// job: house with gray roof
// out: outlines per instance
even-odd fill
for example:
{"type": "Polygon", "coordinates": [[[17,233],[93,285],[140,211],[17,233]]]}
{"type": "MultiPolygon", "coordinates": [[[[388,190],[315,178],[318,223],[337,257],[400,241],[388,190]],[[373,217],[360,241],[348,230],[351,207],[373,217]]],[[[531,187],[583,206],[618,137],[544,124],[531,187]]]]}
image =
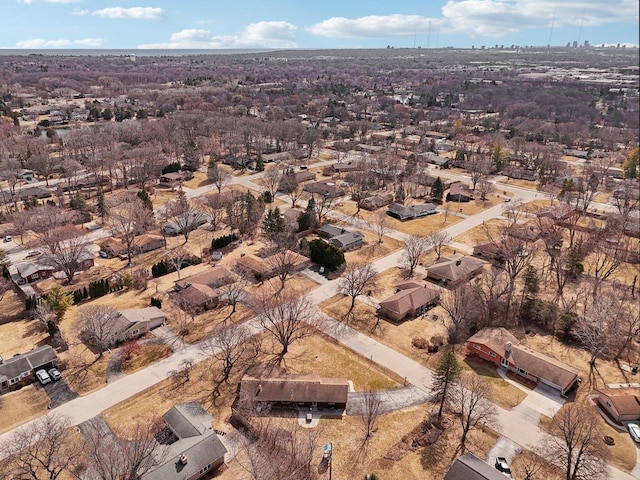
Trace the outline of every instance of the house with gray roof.
{"type": "Polygon", "coordinates": [[[351,231],[332,224],[326,224],[321,226],[318,230],[319,235],[326,239],[336,247],[346,251],[360,247],[364,242],[364,235],[357,231],[351,231]]]}
{"type": "Polygon", "coordinates": [[[449,469],[443,480],[505,480],[507,476],[471,453],[467,452],[458,458],[449,469]]]}
{"type": "Polygon", "coordinates": [[[430,279],[451,287],[464,283],[482,272],[485,262],[476,258],[459,254],[454,254],[449,257],[441,256],[434,264],[427,268],[427,277],[430,279]]]}
{"type": "Polygon", "coordinates": [[[35,371],[41,369],[48,369],[57,365],[57,356],[54,349],[50,345],[45,345],[29,351],[23,354],[16,355],[4,361],[0,356],[0,391],[10,389],[20,381],[33,378],[35,371]]]}
{"type": "Polygon", "coordinates": [[[397,203],[391,203],[388,208],[387,214],[402,221],[418,218],[437,213],[435,204],[430,203],[407,206],[397,203]]]}
{"type": "Polygon", "coordinates": [[[198,402],[189,402],[174,406],[162,416],[165,423],[176,439],[157,460],[158,466],[142,476],[142,480],[194,480],[206,476],[220,467],[224,462],[224,455],[228,452],[213,429],[213,417],[206,412],[198,402]]]}

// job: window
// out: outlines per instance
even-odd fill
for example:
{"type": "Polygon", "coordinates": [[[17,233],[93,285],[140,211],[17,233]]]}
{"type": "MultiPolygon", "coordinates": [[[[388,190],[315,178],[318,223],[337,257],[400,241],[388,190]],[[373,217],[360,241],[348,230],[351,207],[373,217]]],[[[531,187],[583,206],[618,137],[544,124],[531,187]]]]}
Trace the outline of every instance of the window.
{"type": "Polygon", "coordinates": [[[494,357],[496,357],[496,354],[492,351],[490,351],[489,354],[489,356],[494,357]]]}
{"type": "Polygon", "coordinates": [[[523,369],[518,367],[517,370],[518,373],[524,376],[527,376],[528,375],[527,371],[523,369]]]}
{"type": "Polygon", "coordinates": [[[139,331],[141,330],[137,329],[132,331],[132,335],[137,335],[141,332],[139,331]]]}
{"type": "Polygon", "coordinates": [[[19,381],[19,377],[15,378],[13,378],[9,380],[9,385],[12,385],[18,382],[19,381]]]}
{"type": "Polygon", "coordinates": [[[199,474],[201,475],[208,471],[211,467],[211,464],[209,464],[201,469],[200,468],[199,474]]]}
{"type": "Polygon", "coordinates": [[[474,344],[473,347],[474,348],[478,350],[482,350],[481,349],[480,345],[474,344]]]}

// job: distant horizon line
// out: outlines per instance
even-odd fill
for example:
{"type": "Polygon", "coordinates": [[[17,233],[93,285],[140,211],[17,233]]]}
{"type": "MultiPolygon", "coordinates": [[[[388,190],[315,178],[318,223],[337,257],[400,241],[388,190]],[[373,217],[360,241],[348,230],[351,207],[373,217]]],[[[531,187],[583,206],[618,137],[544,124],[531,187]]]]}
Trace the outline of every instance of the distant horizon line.
{"type": "Polygon", "coordinates": [[[484,45],[467,47],[444,46],[440,47],[397,47],[393,46],[381,47],[306,47],[284,48],[269,47],[259,48],[140,48],[136,47],[128,48],[104,48],[100,47],[84,48],[39,48],[35,49],[27,48],[0,47],[0,55],[15,54],[19,55],[42,54],[51,54],[55,52],[125,52],[130,55],[135,55],[136,52],[144,53],[157,52],[176,52],[180,53],[189,52],[218,52],[241,53],[258,53],[292,51],[312,51],[325,50],[334,51],[357,50],[511,50],[516,48],[521,49],[560,49],[577,50],[598,48],[599,49],[639,49],[639,45],[625,43],[607,44],[597,44],[573,46],[561,45],[508,45],[501,44],[499,47],[495,45],[489,46],[484,45]]]}

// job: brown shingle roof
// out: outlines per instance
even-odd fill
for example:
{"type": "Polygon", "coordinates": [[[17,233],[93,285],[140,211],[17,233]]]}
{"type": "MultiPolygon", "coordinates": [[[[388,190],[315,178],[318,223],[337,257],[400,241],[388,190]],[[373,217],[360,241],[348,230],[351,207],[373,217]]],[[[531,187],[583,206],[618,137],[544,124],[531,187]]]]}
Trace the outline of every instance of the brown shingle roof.
{"type": "Polygon", "coordinates": [[[440,279],[444,279],[451,282],[455,282],[470,276],[483,267],[486,262],[470,257],[459,254],[455,254],[450,257],[442,257],[436,261],[433,265],[427,268],[429,276],[440,279]]]}
{"type": "Polygon", "coordinates": [[[484,345],[488,347],[495,352],[502,355],[505,350],[505,346],[508,341],[513,345],[519,344],[519,340],[507,330],[501,327],[497,327],[495,328],[485,328],[479,331],[468,339],[468,342],[471,342],[484,345]]]}
{"type": "Polygon", "coordinates": [[[640,418],[640,387],[622,387],[620,388],[607,388],[599,389],[598,392],[607,398],[619,415],[631,416],[632,415],[637,418],[640,418]]]}
{"type": "Polygon", "coordinates": [[[219,286],[232,281],[234,277],[233,273],[223,266],[216,266],[202,272],[195,274],[176,282],[176,286],[179,288],[185,288],[190,284],[195,284],[206,285],[212,287],[219,286]]]}
{"type": "Polygon", "coordinates": [[[246,375],[241,379],[240,392],[240,399],[267,402],[310,402],[333,403],[347,403],[349,385],[346,378],[321,378],[315,375],[281,378],[256,378],[246,375]]]}
{"type": "Polygon", "coordinates": [[[380,302],[380,307],[400,315],[404,315],[432,302],[438,298],[440,294],[436,289],[419,285],[408,288],[401,288],[399,292],[380,302]]]}

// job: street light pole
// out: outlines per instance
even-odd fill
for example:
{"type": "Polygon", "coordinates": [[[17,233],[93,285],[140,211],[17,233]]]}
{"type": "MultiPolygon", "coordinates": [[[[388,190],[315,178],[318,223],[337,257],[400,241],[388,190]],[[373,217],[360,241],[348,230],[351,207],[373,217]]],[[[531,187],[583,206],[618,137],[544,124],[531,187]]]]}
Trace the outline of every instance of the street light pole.
{"type": "Polygon", "coordinates": [[[332,480],[332,465],[333,449],[332,442],[330,442],[330,449],[331,453],[329,459],[329,480],[332,480]]]}

